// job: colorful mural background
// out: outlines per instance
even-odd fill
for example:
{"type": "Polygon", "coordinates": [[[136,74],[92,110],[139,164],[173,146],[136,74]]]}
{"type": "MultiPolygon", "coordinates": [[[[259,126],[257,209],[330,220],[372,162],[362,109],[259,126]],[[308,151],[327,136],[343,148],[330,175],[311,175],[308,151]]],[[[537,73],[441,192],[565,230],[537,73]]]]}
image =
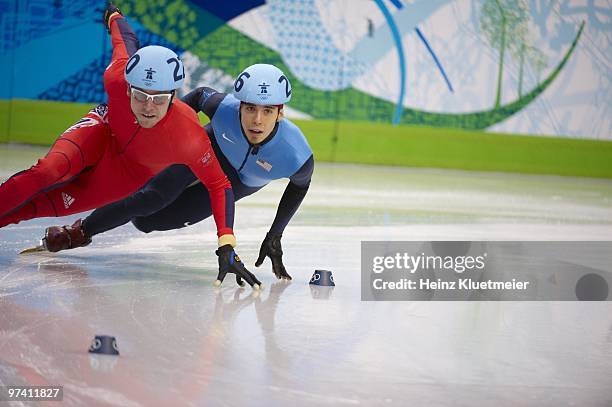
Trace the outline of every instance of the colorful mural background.
{"type": "MultiPolygon", "coordinates": [[[[226,2],[197,0],[117,1],[129,19],[143,45],[160,44],[175,49],[184,59],[189,77],[184,90],[203,85],[229,90],[234,76],[251,63],[266,62],[281,66],[292,80],[296,97],[291,101],[291,114],[300,118],[356,120],[487,130],[514,133],[612,139],[611,47],[612,7],[607,1],[465,0],[281,0],[226,2]]],[[[0,0],[0,76],[0,99],[34,99],[97,103],[105,98],[100,77],[110,58],[110,41],[100,22],[102,1],[24,0],[0,0]]]]}

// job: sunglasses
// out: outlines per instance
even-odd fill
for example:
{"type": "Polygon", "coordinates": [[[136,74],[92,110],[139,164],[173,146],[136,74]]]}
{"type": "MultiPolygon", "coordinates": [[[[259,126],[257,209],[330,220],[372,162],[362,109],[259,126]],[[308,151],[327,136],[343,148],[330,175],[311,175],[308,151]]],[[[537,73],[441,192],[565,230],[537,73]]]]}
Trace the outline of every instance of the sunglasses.
{"type": "Polygon", "coordinates": [[[142,103],[146,103],[149,99],[156,105],[164,105],[173,95],[173,93],[166,93],[151,95],[133,87],[130,87],[131,93],[135,100],[142,103]]]}

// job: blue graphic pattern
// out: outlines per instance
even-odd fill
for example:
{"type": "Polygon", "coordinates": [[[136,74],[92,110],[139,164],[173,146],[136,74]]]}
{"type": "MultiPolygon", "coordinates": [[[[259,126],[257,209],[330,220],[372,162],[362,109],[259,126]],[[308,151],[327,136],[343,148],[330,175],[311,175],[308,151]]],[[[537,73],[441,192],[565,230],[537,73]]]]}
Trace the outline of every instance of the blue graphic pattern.
{"type": "MultiPolygon", "coordinates": [[[[403,109],[403,101],[405,93],[406,75],[406,65],[402,42],[400,33],[392,15],[381,0],[375,0],[375,1],[383,13],[391,30],[398,52],[400,69],[400,92],[399,99],[396,106],[396,111],[392,123],[396,125],[400,123],[403,109]]],[[[403,7],[400,2],[400,8],[403,7]]]]}
{"type": "Polygon", "coordinates": [[[97,0],[81,0],[77,1],[55,0],[0,0],[0,53],[5,53],[10,50],[20,47],[30,41],[44,36],[56,30],[60,27],[67,26],[73,27],[77,25],[101,19],[104,2],[97,0]]]}
{"type": "MultiPolygon", "coordinates": [[[[105,52],[104,56],[94,61],[77,73],[62,81],[39,95],[37,99],[63,101],[82,102],[86,103],[108,101],[103,86],[103,77],[104,71],[111,59],[112,51],[105,52]]],[[[161,45],[171,49],[180,55],[185,51],[181,48],[159,36],[146,30],[138,30],[135,32],[140,41],[141,46],[154,45],[161,45]]]]}

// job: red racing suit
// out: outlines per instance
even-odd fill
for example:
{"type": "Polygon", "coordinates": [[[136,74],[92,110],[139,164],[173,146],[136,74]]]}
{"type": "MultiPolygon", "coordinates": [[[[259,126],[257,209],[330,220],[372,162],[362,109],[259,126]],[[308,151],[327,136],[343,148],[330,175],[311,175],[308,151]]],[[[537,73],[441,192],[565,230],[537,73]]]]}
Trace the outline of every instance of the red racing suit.
{"type": "Polygon", "coordinates": [[[175,97],[166,115],[152,128],[141,128],[131,110],[127,83],[124,77],[124,68],[129,58],[139,47],[138,40],[122,15],[117,14],[111,17],[110,27],[113,47],[112,59],[104,74],[104,86],[108,96],[108,116],[104,110],[104,105],[100,105],[59,137],[45,158],[29,169],[16,174],[0,186],[0,227],[32,218],[50,216],[63,216],[93,209],[126,197],[140,188],[154,175],[173,164],[183,164],[189,167],[208,189],[212,204],[218,236],[233,235],[234,198],[230,183],[221,168],[214,153],[209,140],[194,111],[175,97]]]}

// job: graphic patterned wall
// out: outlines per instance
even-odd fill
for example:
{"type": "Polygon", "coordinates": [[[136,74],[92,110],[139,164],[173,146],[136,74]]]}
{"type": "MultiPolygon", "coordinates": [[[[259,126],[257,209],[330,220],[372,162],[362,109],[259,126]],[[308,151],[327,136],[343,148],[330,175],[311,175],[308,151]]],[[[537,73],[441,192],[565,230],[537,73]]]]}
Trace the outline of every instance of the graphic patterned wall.
{"type": "MultiPolygon", "coordinates": [[[[289,106],[297,115],[319,119],[362,120],[535,134],[612,139],[612,80],[610,38],[612,7],[606,2],[523,0],[283,0],[224,2],[200,0],[116,1],[145,45],[160,44],[172,48],[185,60],[188,77],[183,92],[200,84],[230,90],[232,78],[251,63],[270,62],[284,70],[292,82],[295,96],[289,106]]],[[[0,72],[7,80],[0,85],[0,99],[21,98],[95,103],[105,99],[101,78],[110,57],[109,38],[100,22],[104,1],[20,0],[0,0],[0,51],[4,62],[0,72]]]]}
{"type": "MultiPolygon", "coordinates": [[[[106,97],[101,79],[102,78],[106,67],[111,58],[112,50],[106,50],[102,56],[89,64],[78,72],[38,95],[38,99],[45,100],[89,102],[98,101],[106,101],[106,97]]],[[[139,39],[141,46],[154,45],[161,45],[172,49],[179,55],[185,51],[178,47],[172,43],[157,35],[145,30],[137,30],[135,33],[139,39]]]]}

